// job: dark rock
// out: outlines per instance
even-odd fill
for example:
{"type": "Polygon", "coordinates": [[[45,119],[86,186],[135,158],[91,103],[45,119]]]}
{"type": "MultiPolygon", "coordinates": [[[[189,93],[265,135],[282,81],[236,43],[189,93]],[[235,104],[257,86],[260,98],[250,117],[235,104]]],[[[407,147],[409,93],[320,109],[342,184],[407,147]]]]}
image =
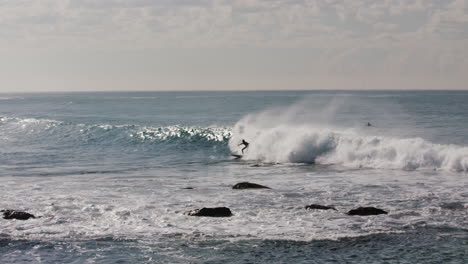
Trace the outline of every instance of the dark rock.
{"type": "Polygon", "coordinates": [[[36,218],[34,215],[24,212],[12,210],[1,210],[0,212],[4,213],[3,214],[3,218],[6,219],[12,219],[23,220],[27,220],[30,218],[36,218]]]}
{"type": "Polygon", "coordinates": [[[245,182],[240,182],[242,183],[238,183],[233,186],[232,189],[259,189],[263,188],[266,189],[271,189],[269,187],[253,183],[245,182]]]}
{"type": "Polygon", "coordinates": [[[363,216],[374,215],[385,214],[389,214],[385,211],[374,207],[359,207],[359,208],[351,210],[346,214],[351,215],[356,215],[363,216]]]}
{"type": "Polygon", "coordinates": [[[192,210],[186,213],[190,216],[198,216],[217,217],[228,217],[232,216],[232,214],[229,208],[225,207],[218,207],[214,208],[205,208],[192,210]]]}
{"type": "Polygon", "coordinates": [[[312,209],[319,210],[335,210],[336,212],[336,208],[329,206],[325,206],[316,204],[313,204],[306,206],[305,209],[314,210],[312,209]]]}
{"type": "Polygon", "coordinates": [[[461,210],[465,209],[465,205],[463,203],[459,202],[450,202],[448,203],[443,203],[439,206],[443,209],[456,210],[461,210]]]}

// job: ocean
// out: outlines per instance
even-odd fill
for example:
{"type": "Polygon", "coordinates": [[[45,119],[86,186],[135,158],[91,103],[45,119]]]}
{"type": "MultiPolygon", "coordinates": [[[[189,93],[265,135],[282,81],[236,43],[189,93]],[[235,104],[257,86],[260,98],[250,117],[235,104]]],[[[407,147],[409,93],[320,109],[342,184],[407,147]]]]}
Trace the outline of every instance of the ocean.
{"type": "Polygon", "coordinates": [[[0,209],[12,209],[33,213],[37,218],[24,221],[0,219],[0,263],[468,263],[468,91],[269,91],[227,92],[129,92],[0,94],[0,209]],[[232,217],[199,217],[186,215],[187,211],[205,207],[229,207],[232,217]],[[361,206],[386,210],[388,215],[350,216],[346,212],[361,206]],[[265,185],[272,189],[234,190],[232,185],[245,181],[265,185]],[[330,205],[338,210],[305,210],[309,204],[330,205]],[[242,154],[242,139],[250,143],[240,160],[230,154],[242,154]]]}

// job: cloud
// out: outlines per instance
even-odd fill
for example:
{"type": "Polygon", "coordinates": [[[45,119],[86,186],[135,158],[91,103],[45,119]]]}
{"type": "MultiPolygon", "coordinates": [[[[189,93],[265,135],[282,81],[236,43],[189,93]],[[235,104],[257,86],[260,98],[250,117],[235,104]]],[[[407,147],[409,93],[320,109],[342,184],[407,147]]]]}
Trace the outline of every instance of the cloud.
{"type": "Polygon", "coordinates": [[[284,58],[285,50],[299,50],[316,54],[313,61],[303,62],[296,58],[295,64],[311,69],[317,74],[323,73],[344,76],[369,73],[416,74],[454,74],[468,70],[468,0],[258,0],[61,0],[0,0],[0,49],[5,53],[22,53],[26,50],[44,50],[48,52],[55,50],[103,50],[116,53],[123,51],[140,51],[156,49],[224,49],[227,54],[230,49],[267,49],[273,57],[284,58]],[[273,49],[278,49],[278,56],[273,49]]]}
{"type": "Polygon", "coordinates": [[[367,0],[346,1],[342,0],[242,0],[238,1],[218,0],[161,0],[157,1],[145,0],[46,0],[42,1],[12,0],[5,0],[0,3],[0,24],[17,31],[16,38],[51,39],[69,39],[69,34],[77,34],[76,39],[102,41],[123,39],[122,45],[133,39],[134,45],[143,46],[148,42],[152,46],[197,46],[201,47],[224,46],[305,46],[328,41],[352,41],[351,37],[372,37],[383,32],[390,32],[398,39],[398,34],[407,32],[418,33],[420,38],[436,34],[463,34],[467,27],[466,0],[436,1],[414,0],[410,1],[396,0],[373,1],[367,0]]]}

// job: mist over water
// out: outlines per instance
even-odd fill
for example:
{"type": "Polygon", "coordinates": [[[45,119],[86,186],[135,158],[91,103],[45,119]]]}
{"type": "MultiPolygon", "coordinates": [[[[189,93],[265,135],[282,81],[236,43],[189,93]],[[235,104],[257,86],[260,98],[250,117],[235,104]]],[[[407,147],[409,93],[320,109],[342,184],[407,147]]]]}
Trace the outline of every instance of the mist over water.
{"type": "Polygon", "coordinates": [[[464,263],[467,237],[468,138],[465,132],[468,127],[467,93],[453,92],[294,92],[97,93],[17,95],[4,95],[0,103],[0,209],[24,210],[40,217],[26,221],[0,219],[0,254],[4,263],[43,262],[85,262],[112,263],[119,262],[206,263],[289,262],[301,263],[320,262],[391,262],[464,263]],[[227,206],[234,214],[229,218],[200,218],[187,216],[184,212],[197,208],[227,206]],[[360,206],[374,206],[390,212],[385,216],[351,217],[345,212],[360,206]],[[232,190],[232,185],[243,181],[258,183],[273,188],[262,190],[232,190]],[[312,203],[334,206],[338,211],[311,211],[303,208],[312,203]],[[240,153],[242,138],[251,143],[241,159],[234,159],[230,153],[240,153]]]}
{"type": "MultiPolygon", "coordinates": [[[[312,163],[328,165],[341,165],[356,168],[369,168],[413,170],[417,169],[466,171],[468,167],[468,147],[446,144],[435,144],[416,135],[417,131],[409,126],[408,120],[403,119],[402,115],[395,111],[393,105],[381,105],[373,111],[361,100],[347,98],[346,102],[334,100],[324,107],[314,107],[314,98],[310,97],[290,106],[271,109],[247,115],[235,124],[229,146],[234,153],[239,149],[238,144],[244,139],[251,143],[244,156],[245,159],[274,163],[312,163]],[[365,114],[352,121],[342,121],[353,112],[365,114]],[[366,117],[375,124],[374,120],[383,127],[376,127],[362,117],[366,117]],[[400,125],[396,128],[390,126],[396,123],[400,125]]],[[[428,136],[431,131],[425,131],[423,136],[428,136]]]]}

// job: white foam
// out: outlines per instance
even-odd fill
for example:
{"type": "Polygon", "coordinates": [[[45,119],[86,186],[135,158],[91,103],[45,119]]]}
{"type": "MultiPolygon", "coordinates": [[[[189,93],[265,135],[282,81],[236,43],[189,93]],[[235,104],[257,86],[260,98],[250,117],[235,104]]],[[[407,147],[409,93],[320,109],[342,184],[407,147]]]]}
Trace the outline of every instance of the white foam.
{"type": "Polygon", "coordinates": [[[140,172],[133,175],[82,175],[47,177],[0,177],[0,190],[3,196],[0,207],[24,210],[42,217],[26,221],[9,221],[1,219],[0,234],[6,234],[15,239],[94,239],[102,237],[151,240],[163,239],[168,236],[181,235],[188,238],[201,237],[228,239],[280,239],[308,241],[322,239],[334,239],[380,233],[400,232],[406,226],[414,226],[423,221],[429,225],[462,227],[466,224],[464,210],[443,209],[439,206],[443,202],[462,201],[467,185],[466,178],[457,173],[451,178],[444,173],[432,178],[425,177],[425,183],[421,184],[418,178],[425,175],[414,171],[412,179],[408,180],[403,171],[394,172],[390,178],[388,173],[377,170],[367,174],[363,171],[348,171],[344,175],[340,173],[311,171],[305,173],[299,168],[293,166],[256,168],[241,165],[236,162],[228,169],[222,164],[218,173],[203,170],[191,173],[184,172],[172,173],[159,169],[147,172],[147,176],[143,177],[140,172]],[[231,218],[203,218],[187,216],[184,212],[199,207],[228,206],[234,214],[231,218]],[[344,213],[359,206],[374,206],[391,212],[386,216],[350,217],[344,213]],[[263,184],[273,188],[266,190],[234,190],[230,187],[235,183],[247,180],[263,184]],[[339,211],[304,210],[304,206],[313,203],[335,206],[339,211]],[[190,190],[182,189],[188,186],[195,187],[190,190]],[[234,174],[238,170],[242,176],[234,174]],[[262,170],[268,175],[261,175],[262,170]]]}
{"type": "Polygon", "coordinates": [[[47,130],[58,126],[62,124],[62,122],[55,120],[45,119],[25,118],[0,117],[0,131],[2,134],[2,139],[7,140],[14,138],[22,137],[29,134],[35,134],[38,132],[47,130]]]}
{"type": "Polygon", "coordinates": [[[370,168],[414,170],[419,169],[439,169],[459,171],[468,171],[468,147],[453,145],[434,144],[421,138],[401,138],[386,136],[370,135],[361,129],[347,128],[341,128],[328,124],[324,121],[297,122],[294,116],[298,111],[286,110],[283,114],[278,111],[269,111],[248,115],[237,122],[233,129],[233,134],[229,143],[231,151],[236,152],[240,151],[239,143],[244,139],[251,144],[243,159],[275,163],[296,163],[300,162],[324,164],[336,164],[356,168],[366,167],[370,168]]]}
{"type": "Polygon", "coordinates": [[[1,118],[0,116],[0,121],[6,123],[18,124],[22,125],[33,124],[55,125],[62,124],[62,122],[60,121],[48,119],[27,118],[17,118],[2,116],[1,118]]]}
{"type": "Polygon", "coordinates": [[[165,140],[173,138],[188,138],[196,136],[203,138],[208,141],[217,141],[221,142],[226,140],[231,137],[231,129],[224,127],[208,127],[188,126],[184,126],[174,125],[176,126],[156,127],[142,127],[137,131],[129,135],[132,137],[135,137],[144,140],[165,140]]]}

